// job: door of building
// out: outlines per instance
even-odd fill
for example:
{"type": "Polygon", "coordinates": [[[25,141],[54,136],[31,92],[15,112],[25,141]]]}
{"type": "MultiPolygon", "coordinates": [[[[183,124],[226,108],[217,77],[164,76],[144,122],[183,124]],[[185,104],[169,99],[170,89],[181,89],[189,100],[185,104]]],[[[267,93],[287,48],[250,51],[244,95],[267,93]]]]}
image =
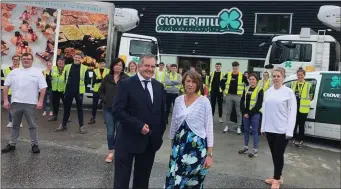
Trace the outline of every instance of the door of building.
{"type": "Polygon", "coordinates": [[[210,71],[210,58],[194,57],[178,57],[178,66],[183,68],[185,72],[186,71],[189,70],[191,66],[195,67],[198,71],[199,70],[205,69],[207,73],[210,71]]]}

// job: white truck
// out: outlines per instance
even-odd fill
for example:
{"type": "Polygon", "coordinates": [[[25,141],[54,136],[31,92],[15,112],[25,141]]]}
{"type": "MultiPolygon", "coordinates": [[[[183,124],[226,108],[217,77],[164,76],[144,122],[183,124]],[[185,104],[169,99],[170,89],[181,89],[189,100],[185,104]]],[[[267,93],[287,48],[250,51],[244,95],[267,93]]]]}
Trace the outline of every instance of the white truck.
{"type": "MultiPolygon", "coordinates": [[[[325,33],[331,29],[325,30],[318,30],[317,33],[309,28],[301,28],[301,33],[298,35],[287,35],[275,36],[271,39],[271,43],[262,43],[260,46],[270,45],[265,61],[265,70],[270,70],[275,67],[281,67],[285,68],[287,76],[294,74],[300,66],[308,72],[315,71],[337,71],[341,69],[340,56],[340,43],[333,37],[325,33]]],[[[321,6],[317,16],[320,21],[327,26],[337,31],[341,31],[341,15],[340,17],[341,7],[325,5],[327,6],[321,6]]]]}

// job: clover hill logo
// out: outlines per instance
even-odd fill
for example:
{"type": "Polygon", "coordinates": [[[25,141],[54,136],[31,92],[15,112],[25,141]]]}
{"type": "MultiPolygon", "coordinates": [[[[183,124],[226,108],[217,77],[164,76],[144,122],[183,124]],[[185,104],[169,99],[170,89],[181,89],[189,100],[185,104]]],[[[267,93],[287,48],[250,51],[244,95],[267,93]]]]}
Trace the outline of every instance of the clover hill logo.
{"type": "Polygon", "coordinates": [[[217,15],[159,15],[156,19],[156,32],[161,33],[180,33],[203,34],[235,34],[240,35],[244,34],[243,23],[242,18],[243,14],[238,8],[234,7],[230,9],[224,9],[220,11],[217,15]]]}
{"type": "Polygon", "coordinates": [[[292,67],[292,63],[289,61],[288,61],[284,63],[286,65],[283,65],[287,68],[291,68],[292,67]]]}
{"type": "Polygon", "coordinates": [[[139,57],[136,57],[136,56],[132,58],[132,61],[136,62],[137,64],[139,60],[139,57]]]}
{"type": "Polygon", "coordinates": [[[335,76],[333,76],[331,80],[332,80],[330,84],[332,88],[340,88],[341,86],[341,77],[335,76]]]}
{"type": "Polygon", "coordinates": [[[224,29],[238,32],[242,24],[241,16],[242,16],[241,12],[239,10],[235,9],[231,9],[230,11],[228,10],[223,10],[219,15],[219,20],[220,20],[219,24],[222,29],[224,29]]]}

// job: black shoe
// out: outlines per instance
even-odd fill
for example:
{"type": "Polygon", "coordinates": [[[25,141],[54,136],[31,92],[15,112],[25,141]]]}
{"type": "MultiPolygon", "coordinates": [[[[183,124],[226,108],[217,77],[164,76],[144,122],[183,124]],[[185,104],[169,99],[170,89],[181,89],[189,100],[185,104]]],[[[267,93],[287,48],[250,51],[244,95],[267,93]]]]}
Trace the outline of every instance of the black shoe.
{"type": "Polygon", "coordinates": [[[8,143],[6,147],[2,149],[2,153],[7,153],[15,150],[16,148],[17,147],[9,144],[8,143]]]}
{"type": "Polygon", "coordinates": [[[248,154],[249,152],[248,153],[248,148],[244,148],[244,149],[238,151],[239,154],[248,154]]]}
{"type": "Polygon", "coordinates": [[[32,148],[32,152],[35,153],[40,153],[40,149],[39,149],[38,145],[33,145],[32,148]]]}
{"type": "Polygon", "coordinates": [[[48,121],[57,121],[57,116],[54,116],[50,118],[49,117],[48,121]]]}
{"type": "Polygon", "coordinates": [[[89,122],[88,123],[88,124],[92,124],[96,123],[95,119],[93,118],[91,118],[89,122]]]}
{"type": "Polygon", "coordinates": [[[299,148],[303,148],[303,141],[299,141],[301,142],[297,144],[298,149],[299,148]]]}

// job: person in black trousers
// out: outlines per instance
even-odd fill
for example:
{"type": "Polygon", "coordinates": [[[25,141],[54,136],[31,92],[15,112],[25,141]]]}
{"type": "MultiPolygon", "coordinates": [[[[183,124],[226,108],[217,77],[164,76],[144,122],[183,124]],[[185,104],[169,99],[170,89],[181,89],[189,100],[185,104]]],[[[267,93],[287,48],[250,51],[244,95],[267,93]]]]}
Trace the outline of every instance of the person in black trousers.
{"type": "Polygon", "coordinates": [[[65,78],[66,84],[64,96],[64,114],[62,124],[54,131],[56,132],[68,130],[66,126],[69,118],[73,99],[75,99],[77,107],[79,126],[79,134],[84,134],[87,132],[84,130],[83,119],[83,96],[85,92],[85,86],[87,85],[89,78],[87,74],[86,74],[88,67],[81,63],[81,59],[83,58],[83,54],[77,52],[74,56],[74,63],[65,66],[65,78]]]}
{"type": "Polygon", "coordinates": [[[48,122],[49,121],[55,121],[58,119],[58,115],[60,103],[60,101],[61,99],[64,104],[64,96],[65,84],[65,80],[64,69],[65,63],[63,58],[59,58],[57,61],[57,66],[53,66],[51,73],[52,81],[51,79],[52,87],[52,96],[53,112],[53,116],[49,118],[48,122]]]}
{"type": "Polygon", "coordinates": [[[225,73],[221,71],[222,64],[219,62],[215,65],[216,70],[215,72],[211,72],[209,78],[209,90],[211,102],[212,111],[212,115],[214,116],[216,103],[218,100],[219,123],[223,123],[222,114],[223,108],[222,110],[223,96],[223,92],[220,86],[222,80],[225,74],[225,73]]]}

